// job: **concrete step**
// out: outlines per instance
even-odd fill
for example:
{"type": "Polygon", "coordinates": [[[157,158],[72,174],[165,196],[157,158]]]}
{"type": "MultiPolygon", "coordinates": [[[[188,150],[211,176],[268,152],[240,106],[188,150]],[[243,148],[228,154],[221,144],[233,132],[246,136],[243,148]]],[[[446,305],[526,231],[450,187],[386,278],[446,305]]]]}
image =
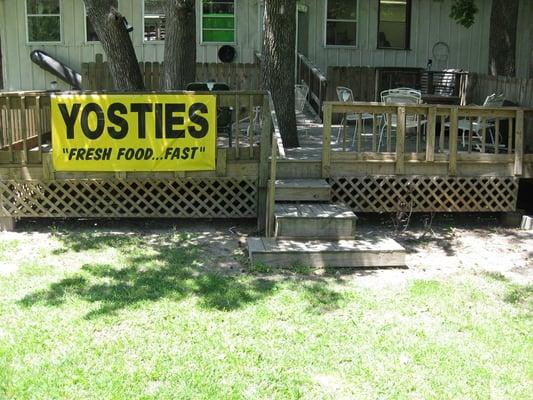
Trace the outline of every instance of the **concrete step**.
{"type": "Polygon", "coordinates": [[[369,240],[341,240],[335,241],[313,240],[294,240],[270,238],[250,237],[248,241],[249,256],[251,263],[255,264],[259,263],[275,267],[289,267],[295,265],[301,265],[313,267],[400,267],[405,266],[405,249],[395,241],[389,238],[385,238],[369,240]]]}
{"type": "Polygon", "coordinates": [[[275,201],[317,201],[330,202],[330,196],[331,186],[323,179],[287,179],[285,180],[276,180],[275,183],[276,188],[275,197],[275,201]]]}
{"type": "Polygon", "coordinates": [[[349,239],[353,239],[355,234],[357,217],[348,207],[336,204],[306,203],[276,203],[274,212],[275,220],[275,236],[286,238],[308,238],[349,239]]]}

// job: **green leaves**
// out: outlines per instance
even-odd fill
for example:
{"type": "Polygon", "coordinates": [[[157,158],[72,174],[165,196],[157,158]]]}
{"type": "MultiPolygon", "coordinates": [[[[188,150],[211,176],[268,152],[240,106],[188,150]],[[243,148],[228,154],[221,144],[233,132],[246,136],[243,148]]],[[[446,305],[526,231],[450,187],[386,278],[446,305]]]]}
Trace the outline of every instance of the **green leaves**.
{"type": "Polygon", "coordinates": [[[462,25],[467,28],[469,28],[474,24],[475,20],[475,15],[479,10],[474,0],[454,0],[451,9],[450,18],[454,19],[457,23],[462,25]]]}

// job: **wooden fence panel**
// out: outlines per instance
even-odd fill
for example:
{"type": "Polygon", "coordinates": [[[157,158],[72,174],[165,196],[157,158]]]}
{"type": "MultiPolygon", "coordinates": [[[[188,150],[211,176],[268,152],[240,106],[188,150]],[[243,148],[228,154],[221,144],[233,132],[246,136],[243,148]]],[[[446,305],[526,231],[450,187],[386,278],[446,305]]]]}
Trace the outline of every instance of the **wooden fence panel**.
{"type": "MultiPolygon", "coordinates": [[[[258,90],[261,84],[260,73],[260,67],[258,64],[220,63],[198,63],[196,67],[196,81],[203,81],[212,80],[218,82],[224,82],[228,84],[231,90],[258,90]]],[[[86,90],[113,90],[113,80],[109,70],[107,61],[104,61],[101,54],[97,54],[94,62],[82,64],[83,88],[86,90]]],[[[141,62],[139,64],[147,90],[158,90],[160,87],[160,81],[163,67],[163,63],[151,62],[141,62]]]]}
{"type": "Polygon", "coordinates": [[[331,83],[328,87],[328,92],[326,97],[328,101],[337,101],[336,86],[345,86],[350,88],[353,90],[355,101],[375,101],[375,79],[376,69],[369,67],[353,67],[339,66],[337,67],[329,67],[327,74],[328,81],[331,83]]]}

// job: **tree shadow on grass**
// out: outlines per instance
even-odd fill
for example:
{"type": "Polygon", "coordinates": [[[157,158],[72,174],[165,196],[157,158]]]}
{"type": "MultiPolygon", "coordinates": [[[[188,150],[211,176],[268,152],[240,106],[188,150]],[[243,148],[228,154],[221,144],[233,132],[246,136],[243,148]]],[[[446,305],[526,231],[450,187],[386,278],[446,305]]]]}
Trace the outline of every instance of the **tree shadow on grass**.
{"type": "Polygon", "coordinates": [[[83,265],[80,271],[52,284],[48,288],[31,293],[19,301],[26,308],[40,303],[49,306],[60,306],[73,297],[96,305],[86,315],[86,319],[114,313],[121,309],[135,307],[145,302],[153,302],[162,299],[181,300],[189,296],[197,296],[201,308],[230,311],[259,300],[272,293],[276,283],[265,279],[243,276],[230,276],[210,271],[203,267],[206,255],[201,246],[188,235],[159,235],[155,238],[150,235],[133,235],[129,238],[114,234],[82,233],[63,234],[60,238],[64,245],[57,253],[73,251],[100,250],[112,247],[120,253],[120,266],[109,263],[88,263],[83,265]],[[151,238],[159,243],[151,243],[151,238]]]}

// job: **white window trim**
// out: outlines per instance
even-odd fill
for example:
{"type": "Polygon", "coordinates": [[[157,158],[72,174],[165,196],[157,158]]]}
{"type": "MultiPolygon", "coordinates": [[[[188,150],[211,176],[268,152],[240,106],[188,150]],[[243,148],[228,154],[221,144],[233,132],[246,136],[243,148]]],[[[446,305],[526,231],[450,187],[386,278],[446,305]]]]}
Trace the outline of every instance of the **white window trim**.
{"type": "MultiPolygon", "coordinates": [[[[145,0],[142,0],[142,40],[143,44],[159,44],[164,43],[164,40],[146,40],[145,37],[145,16],[146,18],[145,9],[145,0]]],[[[166,14],[165,17],[166,19],[166,14]]]]}
{"type": "Polygon", "coordinates": [[[62,0],[58,0],[59,6],[59,14],[28,14],[28,7],[27,0],[24,0],[24,13],[26,29],[26,45],[53,44],[63,44],[63,25],[62,10],[63,12],[62,0]],[[28,17],[38,17],[41,16],[59,16],[59,25],[60,41],[29,41],[29,32],[28,17]]]}
{"type": "MultiPolygon", "coordinates": [[[[87,14],[85,5],[82,0],[81,4],[84,12],[83,11],[84,18],[83,16],[84,26],[84,43],[89,45],[94,44],[100,44],[101,42],[100,40],[92,41],[87,40],[87,14]]],[[[116,0],[117,2],[117,7],[120,12],[120,0],[116,0]]],[[[143,3],[144,5],[144,0],[143,3]]]]}
{"type": "Polygon", "coordinates": [[[234,0],[234,29],[233,27],[234,35],[234,42],[208,42],[204,41],[203,36],[203,6],[202,1],[199,2],[200,6],[200,45],[237,45],[237,28],[238,24],[237,15],[237,11],[236,13],[237,8],[238,0],[234,0]]]}
{"type": "Polygon", "coordinates": [[[359,8],[360,0],[355,0],[357,1],[356,8],[356,19],[328,19],[327,10],[328,12],[328,4],[329,0],[324,1],[324,21],[323,28],[324,32],[323,39],[323,46],[326,48],[354,49],[358,47],[359,33],[359,22],[358,24],[359,16],[359,8]],[[354,22],[356,25],[356,32],[355,45],[345,45],[327,44],[327,25],[328,21],[345,22],[354,22]]]}

